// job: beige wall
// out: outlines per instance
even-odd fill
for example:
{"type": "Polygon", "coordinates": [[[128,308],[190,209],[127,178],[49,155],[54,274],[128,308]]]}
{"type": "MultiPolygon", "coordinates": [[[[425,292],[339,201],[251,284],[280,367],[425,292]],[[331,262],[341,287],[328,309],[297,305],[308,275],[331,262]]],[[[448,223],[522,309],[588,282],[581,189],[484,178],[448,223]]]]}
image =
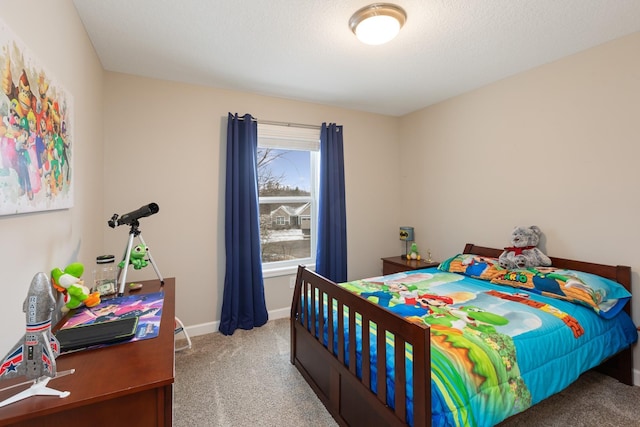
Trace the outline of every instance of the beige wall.
{"type": "MultiPolygon", "coordinates": [[[[380,258],[402,252],[397,235],[399,225],[414,225],[421,250],[431,249],[435,260],[460,251],[466,241],[498,247],[506,244],[513,225],[536,224],[547,234],[542,248],[551,255],[633,266],[634,291],[638,294],[640,265],[634,245],[639,233],[635,218],[638,207],[638,127],[631,124],[639,117],[640,33],[513,77],[401,118],[390,117],[256,95],[103,72],[70,0],[48,1],[0,0],[0,16],[48,69],[74,95],[75,109],[74,148],[75,206],[69,210],[14,216],[0,217],[4,282],[0,321],[4,325],[0,348],[9,348],[22,333],[24,318],[21,308],[32,275],[77,260],[91,267],[95,256],[102,253],[122,254],[127,241],[127,227],[109,228],[105,222],[114,213],[123,214],[152,201],[160,204],[160,214],[141,220],[141,231],[164,277],[177,277],[177,315],[194,330],[207,331],[219,320],[224,275],[223,176],[226,113],[251,113],[259,119],[314,124],[333,122],[344,125],[350,280],[380,273],[380,258]],[[24,25],[24,10],[29,10],[29,26],[24,25]],[[55,25],[56,31],[41,31],[55,25]]],[[[266,279],[267,308],[276,316],[285,314],[290,302],[289,277],[266,279]]],[[[132,281],[156,277],[152,269],[128,272],[132,281]]],[[[640,309],[636,300],[634,318],[640,324],[640,309]]],[[[636,349],[636,371],[640,363],[636,349]]]]}
{"type": "MultiPolygon", "coordinates": [[[[461,250],[466,241],[497,248],[507,245],[512,228],[517,225],[538,225],[546,236],[542,246],[548,255],[604,263],[630,265],[633,271],[633,293],[640,295],[639,218],[640,150],[640,32],[635,34],[513,77],[406,116],[402,118],[401,149],[403,162],[402,181],[417,183],[417,188],[403,187],[403,211],[413,213],[409,220],[432,249],[435,258],[440,259],[461,250]]],[[[640,325],[640,299],[636,298],[633,307],[635,323],[640,325]]],[[[640,350],[635,346],[636,372],[640,364],[640,350]]]]}
{"type": "Polygon", "coordinates": [[[39,270],[48,274],[53,267],[62,267],[73,261],[80,260],[89,266],[93,265],[96,253],[102,252],[103,236],[103,129],[102,90],[103,70],[88,39],[71,1],[46,2],[30,0],[4,1],[0,2],[0,18],[26,46],[32,57],[72,95],[74,115],[73,126],[74,144],[72,148],[73,175],[75,184],[75,203],[72,209],[0,217],[0,233],[2,240],[0,255],[2,270],[2,297],[0,301],[0,322],[2,329],[0,336],[0,352],[3,356],[24,333],[25,321],[22,305],[32,278],[39,270]]]}
{"type": "MultiPolygon", "coordinates": [[[[158,214],[141,220],[142,237],[149,246],[161,274],[165,277],[177,278],[177,315],[187,326],[202,326],[201,332],[217,330],[216,323],[220,318],[224,280],[224,175],[227,113],[249,113],[258,119],[319,125],[323,122],[335,122],[344,126],[345,171],[348,224],[348,276],[354,278],[381,274],[380,258],[399,251],[397,232],[400,214],[395,206],[400,202],[398,118],[388,117],[257,95],[136,77],[117,73],[105,73],[105,179],[103,216],[105,220],[114,213],[122,214],[153,201],[161,206],[158,214]]],[[[289,276],[265,279],[267,307],[273,316],[287,316],[291,300],[289,276]]],[[[104,228],[105,247],[120,255],[126,246],[129,228],[120,226],[114,230],[104,228]]],[[[129,269],[130,278],[155,278],[155,272],[150,269],[137,271],[129,269]]]]}

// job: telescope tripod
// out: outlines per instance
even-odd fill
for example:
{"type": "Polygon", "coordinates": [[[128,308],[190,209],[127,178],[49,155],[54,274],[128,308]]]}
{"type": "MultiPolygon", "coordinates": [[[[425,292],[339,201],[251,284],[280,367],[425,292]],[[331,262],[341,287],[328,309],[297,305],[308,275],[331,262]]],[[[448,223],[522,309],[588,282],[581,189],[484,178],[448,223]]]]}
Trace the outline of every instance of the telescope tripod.
{"type": "Polygon", "coordinates": [[[134,238],[137,237],[140,241],[147,249],[148,260],[155,272],[162,285],[164,285],[164,280],[161,275],[146,244],[141,235],[141,231],[139,229],[139,224],[138,220],[133,220],[130,228],[128,241],[123,258],[124,262],[123,268],[119,266],[117,278],[118,290],[118,296],[123,296],[128,268],[131,257],[131,252],[133,245],[134,238]],[[123,279],[120,279],[121,275],[123,279]]]}

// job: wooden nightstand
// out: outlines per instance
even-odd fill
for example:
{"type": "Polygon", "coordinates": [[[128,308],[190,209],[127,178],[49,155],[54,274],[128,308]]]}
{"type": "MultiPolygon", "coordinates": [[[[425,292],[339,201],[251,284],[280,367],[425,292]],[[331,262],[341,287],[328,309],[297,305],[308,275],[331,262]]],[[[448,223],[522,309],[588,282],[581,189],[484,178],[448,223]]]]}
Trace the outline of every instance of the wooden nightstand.
{"type": "Polygon", "coordinates": [[[435,261],[429,262],[425,260],[407,260],[406,258],[399,256],[394,257],[382,258],[383,264],[383,275],[386,275],[401,272],[421,269],[438,266],[441,263],[435,261]]]}

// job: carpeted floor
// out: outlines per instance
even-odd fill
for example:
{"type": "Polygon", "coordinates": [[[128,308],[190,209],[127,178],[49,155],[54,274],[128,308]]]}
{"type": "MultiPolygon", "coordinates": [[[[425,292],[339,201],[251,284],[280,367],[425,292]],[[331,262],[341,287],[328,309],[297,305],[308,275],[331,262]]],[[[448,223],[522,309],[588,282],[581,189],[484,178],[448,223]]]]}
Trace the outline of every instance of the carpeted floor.
{"type": "Polygon", "coordinates": [[[338,426],[333,419],[293,365],[289,361],[289,319],[280,319],[267,322],[264,326],[250,330],[236,330],[231,337],[216,333],[193,337],[191,349],[176,353],[174,399],[174,427],[197,427],[214,426],[219,427],[254,426],[306,426],[313,427],[338,426]]]}
{"type": "MultiPolygon", "coordinates": [[[[230,337],[218,333],[192,337],[192,349],[176,352],[176,372],[174,392],[174,427],[234,427],[238,426],[321,427],[337,425],[294,366],[289,363],[289,319],[277,319],[250,331],[238,330],[230,337]]],[[[640,387],[627,386],[601,374],[589,372],[566,390],[501,423],[499,427],[612,426],[610,427],[640,426],[640,387]]]]}
{"type": "Polygon", "coordinates": [[[576,427],[640,427],[640,387],[625,385],[610,377],[593,371],[589,371],[581,376],[576,382],[566,389],[544,400],[528,410],[510,418],[499,425],[501,427],[563,427],[567,426],[576,427]]]}

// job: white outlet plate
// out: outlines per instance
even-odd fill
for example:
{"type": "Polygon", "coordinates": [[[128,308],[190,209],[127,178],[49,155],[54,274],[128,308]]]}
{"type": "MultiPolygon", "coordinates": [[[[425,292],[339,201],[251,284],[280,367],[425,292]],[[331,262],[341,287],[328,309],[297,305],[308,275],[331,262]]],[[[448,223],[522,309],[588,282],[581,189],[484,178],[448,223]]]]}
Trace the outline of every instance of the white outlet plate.
{"type": "Polygon", "coordinates": [[[295,276],[291,276],[289,282],[290,288],[293,289],[295,285],[295,281],[296,277],[295,276]]]}

